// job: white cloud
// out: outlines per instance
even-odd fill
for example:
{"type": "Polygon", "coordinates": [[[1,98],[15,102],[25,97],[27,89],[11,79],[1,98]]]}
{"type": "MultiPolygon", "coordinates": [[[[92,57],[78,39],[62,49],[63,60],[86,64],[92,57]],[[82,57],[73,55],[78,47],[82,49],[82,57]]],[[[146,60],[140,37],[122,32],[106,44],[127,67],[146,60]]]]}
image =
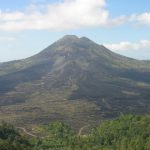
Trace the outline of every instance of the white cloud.
{"type": "Polygon", "coordinates": [[[130,20],[131,21],[135,21],[137,23],[142,25],[146,25],[150,26],[150,13],[149,12],[145,12],[145,13],[140,14],[136,15],[138,14],[134,15],[131,15],[130,20]]]}
{"type": "Polygon", "coordinates": [[[0,30],[6,30],[4,31],[10,30],[14,31],[15,30],[44,30],[42,29],[51,30],[57,30],[72,29],[84,27],[98,26],[102,26],[106,27],[119,25],[123,23],[126,19],[125,17],[119,17],[114,19],[110,19],[108,10],[105,7],[105,0],[63,0],[65,1],[60,1],[55,3],[39,5],[40,4],[32,5],[29,7],[24,11],[17,11],[13,12],[3,11],[0,12],[0,30]]]}
{"type": "Polygon", "coordinates": [[[115,52],[119,51],[117,52],[121,51],[136,50],[148,49],[149,48],[150,50],[150,40],[142,40],[136,43],[134,43],[126,41],[118,43],[112,44],[104,44],[107,48],[113,51],[117,51],[115,52]]]}
{"type": "Polygon", "coordinates": [[[58,30],[73,29],[87,27],[111,27],[120,25],[128,22],[138,24],[142,24],[150,26],[150,13],[146,12],[141,14],[137,14],[126,16],[122,15],[114,18],[110,18],[110,14],[106,7],[106,0],[60,0],[56,2],[51,3],[47,3],[46,0],[32,0],[33,4],[29,6],[23,11],[0,11],[0,30],[9,31],[32,30],[58,30]]]}

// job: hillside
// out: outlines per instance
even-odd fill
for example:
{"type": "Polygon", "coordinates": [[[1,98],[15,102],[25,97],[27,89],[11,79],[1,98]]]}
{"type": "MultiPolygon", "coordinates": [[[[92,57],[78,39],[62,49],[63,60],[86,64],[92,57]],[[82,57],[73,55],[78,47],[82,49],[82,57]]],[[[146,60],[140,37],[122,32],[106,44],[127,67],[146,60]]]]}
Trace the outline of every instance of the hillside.
{"type": "Polygon", "coordinates": [[[0,120],[4,120],[14,124],[29,125],[45,123],[50,121],[59,120],[72,124],[74,128],[78,129],[83,126],[89,124],[94,124],[99,122],[103,119],[116,117],[121,113],[150,114],[150,63],[147,61],[142,61],[136,60],[119,55],[112,52],[103,46],[96,43],[85,37],[79,38],[75,36],[69,35],[57,41],[36,55],[26,59],[4,63],[0,63],[0,120]]]}

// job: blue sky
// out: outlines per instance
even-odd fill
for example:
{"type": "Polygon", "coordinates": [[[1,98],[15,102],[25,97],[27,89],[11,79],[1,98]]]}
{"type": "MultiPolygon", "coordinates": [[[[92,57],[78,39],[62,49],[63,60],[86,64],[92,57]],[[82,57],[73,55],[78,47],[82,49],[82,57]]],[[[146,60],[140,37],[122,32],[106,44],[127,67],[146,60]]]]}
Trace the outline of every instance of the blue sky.
{"type": "Polygon", "coordinates": [[[82,36],[86,36],[98,43],[104,45],[108,48],[115,52],[126,56],[131,57],[138,59],[150,59],[150,1],[146,0],[131,0],[123,0],[121,1],[115,0],[49,0],[5,0],[0,0],[0,62],[13,60],[25,58],[33,55],[37,53],[49,45],[63,36],[67,34],[74,34],[80,37],[82,36]]]}

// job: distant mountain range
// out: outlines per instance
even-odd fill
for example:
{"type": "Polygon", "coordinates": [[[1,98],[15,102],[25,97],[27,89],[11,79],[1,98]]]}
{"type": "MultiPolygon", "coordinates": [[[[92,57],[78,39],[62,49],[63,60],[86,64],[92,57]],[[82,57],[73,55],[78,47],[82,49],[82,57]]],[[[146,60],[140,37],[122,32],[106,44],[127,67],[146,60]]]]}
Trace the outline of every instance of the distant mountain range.
{"type": "Polygon", "coordinates": [[[29,124],[45,123],[53,120],[62,120],[72,124],[76,129],[87,124],[93,124],[98,123],[103,119],[115,117],[122,113],[150,114],[150,61],[141,61],[125,57],[112,52],[103,46],[97,44],[85,37],[79,38],[73,35],[68,35],[54,43],[36,55],[26,59],[3,63],[0,64],[0,120],[7,121],[16,124],[31,125],[29,124]]]}

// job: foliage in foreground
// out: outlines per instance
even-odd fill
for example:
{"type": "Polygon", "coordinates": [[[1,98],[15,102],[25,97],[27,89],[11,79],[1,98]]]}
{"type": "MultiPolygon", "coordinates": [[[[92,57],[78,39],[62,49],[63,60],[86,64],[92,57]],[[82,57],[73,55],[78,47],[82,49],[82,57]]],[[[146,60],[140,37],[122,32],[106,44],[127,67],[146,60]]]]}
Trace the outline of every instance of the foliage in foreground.
{"type": "Polygon", "coordinates": [[[43,137],[35,138],[29,138],[24,136],[12,126],[5,123],[0,124],[0,150],[150,150],[150,117],[146,116],[142,116],[126,115],[127,116],[122,116],[114,120],[109,121],[105,121],[95,128],[91,130],[90,134],[82,136],[78,136],[70,127],[64,123],[59,122],[55,122],[46,126],[42,127],[42,132],[44,132],[47,134],[43,137]]]}
{"type": "Polygon", "coordinates": [[[34,150],[31,148],[35,146],[31,144],[31,140],[29,140],[25,137],[20,134],[13,126],[3,122],[0,126],[0,150],[34,150]]]}

